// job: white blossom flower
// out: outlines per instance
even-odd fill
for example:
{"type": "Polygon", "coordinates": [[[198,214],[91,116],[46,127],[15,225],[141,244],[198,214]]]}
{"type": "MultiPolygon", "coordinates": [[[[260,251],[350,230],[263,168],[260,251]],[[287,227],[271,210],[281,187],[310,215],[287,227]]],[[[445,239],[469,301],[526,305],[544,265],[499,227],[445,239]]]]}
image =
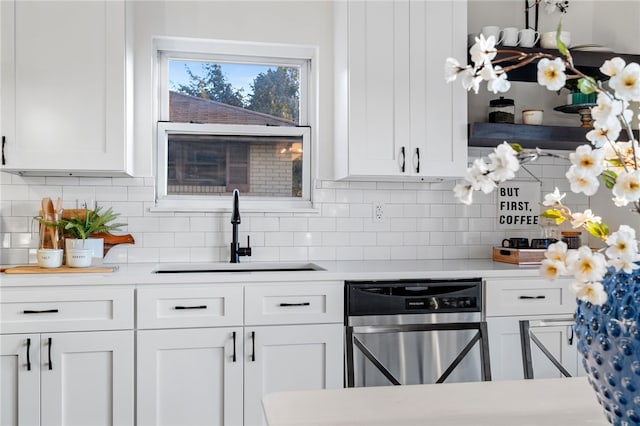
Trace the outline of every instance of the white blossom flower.
{"type": "Polygon", "coordinates": [[[595,253],[587,246],[582,246],[577,250],[572,250],[568,252],[566,260],[568,271],[573,274],[576,279],[583,282],[590,281],[600,281],[606,272],[606,259],[601,253],[595,252],[595,253]]]}
{"type": "Polygon", "coordinates": [[[545,256],[548,260],[553,261],[560,262],[564,264],[566,263],[566,259],[568,252],[568,247],[566,243],[562,241],[558,241],[555,243],[550,244],[545,253],[545,256]]]}
{"type": "Polygon", "coordinates": [[[605,61],[599,69],[602,73],[610,77],[614,76],[621,72],[624,68],[626,64],[622,58],[618,57],[613,58],[605,61]]]}
{"type": "Polygon", "coordinates": [[[582,226],[588,222],[597,223],[601,223],[602,221],[600,216],[595,216],[591,209],[586,209],[583,213],[575,212],[571,214],[571,219],[572,217],[571,223],[574,228],[578,228],[582,226]]]}
{"type": "Polygon", "coordinates": [[[463,70],[461,77],[461,82],[463,87],[469,92],[472,88],[477,95],[480,83],[482,81],[482,77],[475,75],[475,71],[471,68],[463,70]]]}
{"type": "Polygon", "coordinates": [[[614,267],[616,271],[622,271],[631,274],[635,270],[640,268],[640,264],[636,263],[639,260],[631,261],[619,258],[618,258],[608,260],[607,265],[614,267]]]}
{"type": "Polygon", "coordinates": [[[603,150],[597,149],[593,150],[590,145],[581,145],[574,152],[570,153],[569,158],[572,164],[574,164],[578,169],[583,170],[594,175],[598,175],[602,173],[604,166],[603,162],[605,153],[603,150]]]}
{"type": "Polygon", "coordinates": [[[504,142],[496,147],[493,153],[489,154],[489,159],[491,160],[489,177],[498,182],[501,182],[515,177],[515,172],[519,170],[520,164],[517,157],[517,153],[508,143],[504,142]]]}
{"type": "Polygon", "coordinates": [[[565,84],[566,80],[566,76],[565,72],[566,68],[564,63],[561,58],[555,58],[554,60],[550,60],[547,58],[542,58],[538,63],[538,67],[537,78],[540,85],[546,86],[548,90],[554,90],[552,91],[560,90],[565,84]]]}
{"type": "Polygon", "coordinates": [[[446,59],[444,68],[445,72],[445,77],[447,84],[457,79],[458,74],[470,68],[470,65],[463,66],[454,58],[450,57],[446,59]]]}
{"type": "Polygon", "coordinates": [[[589,170],[580,169],[573,165],[572,165],[565,175],[569,181],[571,186],[571,191],[575,193],[579,193],[581,192],[588,196],[592,196],[596,193],[599,186],[599,183],[596,175],[592,174],[589,170]]]}
{"type": "Polygon", "coordinates": [[[635,169],[635,164],[640,164],[640,145],[636,142],[630,141],[626,142],[618,141],[614,144],[608,144],[604,145],[603,149],[605,152],[605,160],[609,162],[607,169],[611,170],[619,174],[625,171],[625,166],[630,169],[635,169]],[[611,160],[622,161],[622,164],[614,164],[610,162],[611,160]]]}
{"type": "Polygon", "coordinates": [[[598,124],[598,126],[607,127],[615,125],[615,123],[619,123],[618,115],[622,113],[623,103],[618,100],[611,99],[609,95],[605,93],[599,93],[596,102],[596,106],[591,108],[591,113],[592,117],[598,124]]]}
{"type": "Polygon", "coordinates": [[[612,192],[615,198],[624,203],[634,202],[640,200],[640,169],[629,172],[624,171],[618,174],[615,185],[613,186],[612,192]]]}
{"type": "Polygon", "coordinates": [[[616,141],[619,136],[621,130],[621,126],[618,120],[616,120],[612,123],[608,123],[608,125],[601,126],[598,121],[593,122],[594,129],[589,131],[586,135],[586,139],[590,141],[596,148],[602,148],[609,141],[616,141]]]}
{"type": "Polygon", "coordinates": [[[472,190],[480,190],[486,194],[490,193],[496,187],[496,183],[488,177],[488,165],[481,159],[476,159],[470,168],[468,168],[464,178],[472,185],[472,190]]]}
{"type": "Polygon", "coordinates": [[[627,225],[620,225],[618,231],[612,233],[606,238],[606,242],[609,246],[604,253],[611,259],[619,259],[628,262],[632,262],[638,259],[638,243],[636,240],[636,234],[634,229],[627,225]]]}
{"type": "Polygon", "coordinates": [[[456,184],[453,189],[455,197],[463,203],[469,206],[472,202],[473,187],[470,184],[456,184]]]}
{"type": "Polygon", "coordinates": [[[564,262],[548,259],[543,259],[541,263],[540,274],[545,278],[549,280],[553,280],[557,278],[561,275],[566,274],[566,267],[564,262]]]}
{"type": "Polygon", "coordinates": [[[487,89],[495,94],[499,92],[506,92],[510,89],[511,85],[510,81],[507,78],[507,74],[504,72],[500,72],[503,68],[497,65],[494,69],[498,72],[493,72],[493,78],[489,79],[487,85],[487,89]]]}
{"type": "Polygon", "coordinates": [[[630,101],[640,101],[640,65],[637,63],[631,63],[626,65],[623,70],[619,72],[609,80],[609,85],[615,92],[616,96],[622,99],[630,101]]]}
{"type": "Polygon", "coordinates": [[[548,193],[544,196],[544,200],[542,204],[545,206],[553,206],[557,204],[561,204],[562,199],[566,197],[566,193],[564,193],[560,194],[559,190],[556,186],[555,189],[553,193],[548,193]]]}
{"type": "Polygon", "coordinates": [[[606,302],[608,297],[601,282],[583,282],[573,281],[572,286],[577,298],[585,302],[589,302],[595,305],[600,305],[606,302]]]}
{"type": "Polygon", "coordinates": [[[477,68],[482,65],[488,65],[495,57],[497,53],[497,50],[495,46],[496,41],[494,36],[489,36],[486,40],[483,34],[481,34],[475,38],[475,44],[470,48],[470,52],[471,58],[477,68]]]}

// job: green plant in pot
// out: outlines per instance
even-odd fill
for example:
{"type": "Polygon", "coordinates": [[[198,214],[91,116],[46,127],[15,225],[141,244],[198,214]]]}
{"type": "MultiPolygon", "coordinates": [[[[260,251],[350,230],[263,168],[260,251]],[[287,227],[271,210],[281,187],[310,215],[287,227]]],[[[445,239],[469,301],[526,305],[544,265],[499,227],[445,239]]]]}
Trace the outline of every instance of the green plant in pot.
{"type": "Polygon", "coordinates": [[[114,222],[120,216],[110,208],[104,210],[100,207],[96,206],[93,210],[82,209],[70,210],[65,211],[60,223],[65,235],[65,247],[68,249],[92,249],[94,258],[102,259],[104,251],[104,243],[103,236],[111,234],[112,231],[118,231],[127,224],[114,222]]]}

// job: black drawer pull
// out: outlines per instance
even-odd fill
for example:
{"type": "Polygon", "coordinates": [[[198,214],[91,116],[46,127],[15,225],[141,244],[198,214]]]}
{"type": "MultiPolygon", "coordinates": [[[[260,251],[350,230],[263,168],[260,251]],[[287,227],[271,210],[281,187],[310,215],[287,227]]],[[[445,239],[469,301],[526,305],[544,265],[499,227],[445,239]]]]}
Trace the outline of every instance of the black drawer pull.
{"type": "Polygon", "coordinates": [[[302,306],[310,306],[310,302],[301,302],[299,303],[280,303],[279,306],[282,307],[302,306]]]}
{"type": "Polygon", "coordinates": [[[233,347],[232,362],[236,363],[236,333],[235,330],[232,334],[233,342],[233,347]]]}
{"type": "Polygon", "coordinates": [[[57,313],[60,311],[57,309],[49,309],[47,310],[24,310],[23,313],[26,314],[34,314],[53,313],[57,313]]]}
{"type": "Polygon", "coordinates": [[[52,339],[50,336],[48,339],[48,369],[51,370],[52,370],[52,360],[51,355],[52,343],[52,339]]]}
{"type": "Polygon", "coordinates": [[[30,353],[31,339],[29,338],[27,338],[27,347],[26,352],[27,366],[27,370],[30,371],[31,369],[30,353]]]}
{"type": "Polygon", "coordinates": [[[544,295],[539,295],[535,296],[519,296],[519,299],[546,299],[546,296],[544,295]]]}
{"type": "Polygon", "coordinates": [[[200,305],[198,306],[175,306],[174,309],[178,310],[197,309],[207,309],[207,305],[200,305]]]}
{"type": "Polygon", "coordinates": [[[252,346],[251,361],[254,362],[255,362],[255,331],[253,331],[251,332],[252,346]]]}

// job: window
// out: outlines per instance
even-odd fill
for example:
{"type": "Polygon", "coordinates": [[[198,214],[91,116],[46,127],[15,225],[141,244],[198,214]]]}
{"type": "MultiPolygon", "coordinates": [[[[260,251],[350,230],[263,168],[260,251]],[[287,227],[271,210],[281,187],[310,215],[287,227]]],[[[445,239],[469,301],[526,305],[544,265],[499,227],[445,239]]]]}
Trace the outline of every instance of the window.
{"type": "Polygon", "coordinates": [[[158,88],[157,167],[157,207],[184,210],[228,208],[228,199],[235,188],[254,209],[269,211],[311,208],[311,127],[310,94],[312,90],[311,62],[315,56],[315,48],[294,46],[162,38],[156,40],[158,88]]]}

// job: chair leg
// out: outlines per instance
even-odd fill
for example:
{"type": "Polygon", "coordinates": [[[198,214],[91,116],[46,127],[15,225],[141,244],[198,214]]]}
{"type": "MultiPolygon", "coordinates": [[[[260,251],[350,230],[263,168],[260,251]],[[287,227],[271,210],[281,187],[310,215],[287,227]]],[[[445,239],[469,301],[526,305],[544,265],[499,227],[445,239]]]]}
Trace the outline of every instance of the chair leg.
{"type": "Polygon", "coordinates": [[[530,338],[530,327],[529,320],[520,320],[519,322],[521,345],[523,368],[524,375],[524,379],[534,379],[532,360],[530,338]]]}

